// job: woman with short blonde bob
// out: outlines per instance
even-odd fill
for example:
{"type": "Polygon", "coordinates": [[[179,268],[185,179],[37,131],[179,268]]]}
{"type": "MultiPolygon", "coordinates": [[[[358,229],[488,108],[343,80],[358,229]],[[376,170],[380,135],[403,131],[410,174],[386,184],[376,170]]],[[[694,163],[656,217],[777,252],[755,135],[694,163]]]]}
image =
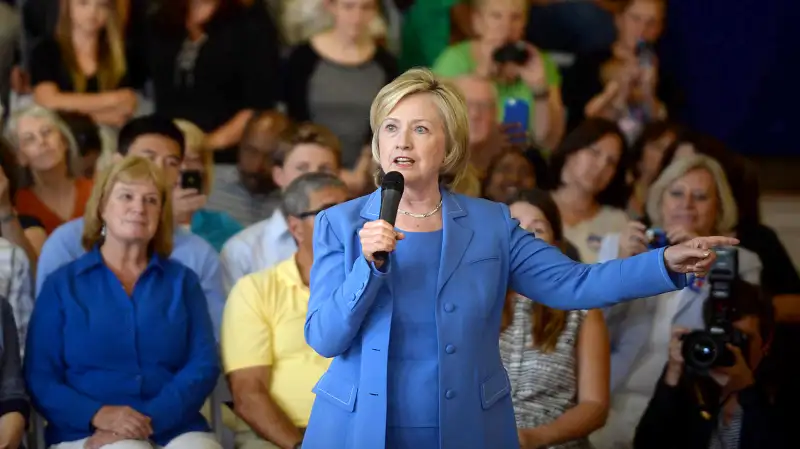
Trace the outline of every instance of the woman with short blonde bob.
{"type": "Polygon", "coordinates": [[[183,265],[169,259],[172,249],[171,186],[167,185],[160,169],[147,159],[127,157],[100,174],[87,208],[82,242],[88,253],[54,271],[44,282],[29,325],[25,376],[35,407],[47,422],[46,439],[49,447],[57,449],[153,449],[153,444],[170,449],[220,449],[199,409],[215,386],[219,372],[214,335],[203,292],[196,274],[183,265]]]}
{"type": "Polygon", "coordinates": [[[467,159],[468,128],[465,101],[449,83],[439,80],[427,69],[411,69],[382,89],[373,103],[370,116],[373,154],[381,169],[377,176],[397,170],[406,182],[395,227],[380,219],[381,191],[321,211],[316,217],[309,309],[305,326],[306,341],[320,354],[335,359],[314,389],[317,396],[302,445],[303,449],[356,449],[407,448],[510,449],[519,447],[508,381],[499,352],[499,330],[506,290],[511,289],[557,309],[595,308],[683,287],[683,273],[706,270],[715,258],[711,246],[736,243],[735,239],[721,237],[700,239],[623,261],[594,266],[578,264],[523,229],[511,217],[506,205],[451,193],[450,186],[463,176],[467,159]],[[374,256],[380,251],[390,253],[387,259],[374,256]]]}
{"type": "MultiPolygon", "coordinates": [[[[702,278],[696,278],[681,290],[631,303],[615,306],[606,313],[611,339],[611,407],[605,428],[592,435],[592,443],[597,447],[613,447],[616,443],[629,448],[636,427],[654,392],[658,380],[666,363],[673,325],[693,329],[704,328],[703,305],[709,294],[709,288],[702,278]]],[[[662,172],[649,189],[646,209],[649,223],[631,221],[622,233],[606,235],[601,246],[600,261],[630,259],[654,247],[671,244],[680,244],[710,235],[727,235],[735,228],[738,214],[737,207],[724,171],[717,161],[705,155],[693,155],[677,160],[662,172]]],[[[743,248],[738,248],[738,274],[741,279],[755,285],[759,284],[762,264],[757,255],[743,248]]]]}

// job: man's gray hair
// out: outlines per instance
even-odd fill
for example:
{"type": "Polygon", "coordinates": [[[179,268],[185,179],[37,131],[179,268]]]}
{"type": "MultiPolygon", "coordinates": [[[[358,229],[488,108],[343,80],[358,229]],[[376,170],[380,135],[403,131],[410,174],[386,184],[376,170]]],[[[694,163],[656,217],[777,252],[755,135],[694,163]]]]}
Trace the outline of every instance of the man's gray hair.
{"type": "Polygon", "coordinates": [[[285,217],[297,216],[309,211],[310,203],[310,197],[313,193],[326,188],[339,188],[347,190],[346,184],[339,178],[333,174],[320,172],[305,173],[292,181],[283,192],[281,209],[285,217]]]}

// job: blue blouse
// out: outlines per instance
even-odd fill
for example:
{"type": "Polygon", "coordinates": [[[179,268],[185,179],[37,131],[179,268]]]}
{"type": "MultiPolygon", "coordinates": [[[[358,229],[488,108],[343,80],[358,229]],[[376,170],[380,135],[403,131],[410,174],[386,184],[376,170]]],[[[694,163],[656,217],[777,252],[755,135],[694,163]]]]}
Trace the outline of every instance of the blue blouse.
{"type": "Polygon", "coordinates": [[[118,279],[104,263],[98,247],[60,268],[46,279],[37,300],[29,325],[25,365],[25,377],[35,406],[48,423],[46,434],[47,446],[82,439],[93,435],[91,420],[103,405],[126,405],[151,418],[154,434],[151,439],[160,445],[165,445],[176,436],[191,431],[208,431],[208,425],[200,413],[201,406],[215,387],[220,371],[214,335],[204,295],[197,276],[182,264],[154,255],[129,296],[118,279]]]}

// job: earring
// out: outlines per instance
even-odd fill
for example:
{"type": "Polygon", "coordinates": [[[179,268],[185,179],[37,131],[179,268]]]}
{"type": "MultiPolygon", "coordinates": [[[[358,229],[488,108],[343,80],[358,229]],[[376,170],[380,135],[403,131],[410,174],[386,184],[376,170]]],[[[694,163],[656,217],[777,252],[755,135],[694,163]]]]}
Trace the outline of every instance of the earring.
{"type": "Polygon", "coordinates": [[[104,223],[103,222],[100,233],[102,237],[105,237],[107,233],[106,224],[104,223]]]}

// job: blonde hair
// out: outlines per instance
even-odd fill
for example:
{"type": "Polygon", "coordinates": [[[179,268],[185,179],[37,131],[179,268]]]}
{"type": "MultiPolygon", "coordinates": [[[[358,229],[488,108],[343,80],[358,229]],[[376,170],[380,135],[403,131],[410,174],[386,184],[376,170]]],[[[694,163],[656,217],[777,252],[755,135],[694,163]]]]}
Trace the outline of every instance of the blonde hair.
{"type": "MultiPolygon", "coordinates": [[[[418,94],[429,94],[443,119],[446,136],[445,149],[445,157],[441,171],[442,183],[449,188],[460,183],[466,173],[469,157],[469,125],[465,100],[459,90],[451,82],[437,78],[428,68],[411,68],[381,89],[370,107],[370,125],[373,133],[372,146],[373,159],[379,163],[380,159],[379,140],[379,129],[382,123],[400,101],[410,96],[418,94]]],[[[374,179],[377,186],[382,182],[383,172],[380,167],[374,179]]]]}
{"type": "Polygon", "coordinates": [[[738,209],[725,173],[720,164],[713,158],[698,154],[683,158],[677,159],[666,168],[650,188],[646,205],[647,213],[655,226],[663,226],[663,218],[661,210],[664,194],[670,185],[690,172],[699,169],[707,171],[714,178],[719,208],[715,225],[715,233],[728,233],[736,227],[738,220],[738,209]]]}
{"type": "Polygon", "coordinates": [[[295,126],[287,126],[279,135],[277,148],[272,154],[273,163],[277,166],[282,167],[290,155],[297,146],[304,144],[316,144],[331,151],[336,159],[337,165],[341,166],[341,146],[340,141],[334,133],[324,126],[309,122],[305,122],[295,126]]]}
{"type": "Polygon", "coordinates": [[[118,182],[135,182],[148,181],[153,183],[161,197],[161,212],[157,229],[154,236],[148,245],[148,254],[154,253],[165,258],[169,258],[172,252],[173,242],[173,221],[170,192],[160,168],[149,160],[138,156],[128,156],[110,166],[96,177],[91,196],[86,206],[84,217],[84,228],[81,243],[87,251],[103,241],[102,231],[104,223],[102,215],[112,190],[118,182]]]}
{"type": "MultiPolygon", "coordinates": [[[[106,24],[99,37],[97,59],[97,69],[96,73],[99,91],[106,91],[116,89],[127,70],[124,39],[117,0],[110,0],[109,5],[109,14],[106,24]]],[[[60,50],[61,56],[72,80],[74,91],[79,93],[87,91],[87,79],[78,63],[72,39],[72,32],[73,24],[71,14],[70,3],[77,0],[61,0],[58,20],[56,25],[55,38],[60,50]]],[[[123,15],[127,16],[127,6],[122,11],[123,15]]]]}
{"type": "MultiPolygon", "coordinates": [[[[73,177],[76,175],[73,171],[77,165],[77,161],[80,157],[79,152],[78,145],[70,127],[67,124],[56,112],[39,105],[33,104],[18,111],[13,114],[6,130],[6,135],[9,141],[16,150],[20,152],[20,142],[18,137],[17,128],[21,119],[26,118],[38,118],[46,120],[56,127],[61,136],[64,141],[66,147],[66,159],[68,170],[68,176],[73,177]]],[[[32,175],[26,168],[20,176],[20,187],[23,188],[29,187],[33,182],[32,175]]]]}
{"type": "Polygon", "coordinates": [[[207,134],[194,123],[184,119],[176,119],[172,120],[184,135],[186,153],[196,153],[200,154],[204,171],[203,182],[204,195],[212,191],[214,175],[214,158],[213,150],[207,147],[207,134]]]}

